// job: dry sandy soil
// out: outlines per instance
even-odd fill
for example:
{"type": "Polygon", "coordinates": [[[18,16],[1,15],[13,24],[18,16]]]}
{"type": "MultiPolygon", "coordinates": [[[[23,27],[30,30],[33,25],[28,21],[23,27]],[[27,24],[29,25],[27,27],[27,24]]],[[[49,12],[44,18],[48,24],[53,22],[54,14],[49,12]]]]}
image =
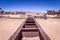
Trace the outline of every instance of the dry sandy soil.
{"type": "Polygon", "coordinates": [[[23,37],[22,40],[40,40],[39,36],[35,37],[23,37]]]}
{"type": "Polygon", "coordinates": [[[13,34],[22,23],[25,19],[8,19],[0,18],[0,40],[8,40],[11,35],[13,34]]]}
{"type": "Polygon", "coordinates": [[[52,40],[60,40],[60,19],[46,19],[48,20],[40,19],[36,19],[37,21],[43,29],[51,39],[52,40]]]}
{"type": "MultiPolygon", "coordinates": [[[[8,40],[9,38],[16,30],[23,22],[25,19],[6,19],[0,18],[0,40],[8,40]]],[[[51,39],[52,40],[60,40],[60,19],[46,19],[48,20],[40,19],[36,19],[37,21],[43,29],[51,39]]],[[[32,40],[31,38],[25,38],[24,36],[23,40],[28,40],[28,39],[32,40]]],[[[39,37],[34,37],[33,40],[34,40],[39,39],[39,37]],[[35,39],[35,38],[36,38],[37,39],[35,39]]]]}

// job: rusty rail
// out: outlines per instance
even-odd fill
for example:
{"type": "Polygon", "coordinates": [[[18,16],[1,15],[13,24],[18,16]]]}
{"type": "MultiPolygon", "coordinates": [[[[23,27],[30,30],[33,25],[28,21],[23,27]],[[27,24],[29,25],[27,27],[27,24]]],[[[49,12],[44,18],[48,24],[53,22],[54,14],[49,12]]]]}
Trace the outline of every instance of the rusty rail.
{"type": "Polygon", "coordinates": [[[24,21],[22,25],[20,25],[20,26],[16,31],[8,40],[22,40],[23,37],[28,37],[26,38],[33,37],[31,38],[38,36],[39,38],[39,40],[51,40],[41,27],[37,22],[35,19],[30,17],[31,18],[28,18],[24,21]]]}

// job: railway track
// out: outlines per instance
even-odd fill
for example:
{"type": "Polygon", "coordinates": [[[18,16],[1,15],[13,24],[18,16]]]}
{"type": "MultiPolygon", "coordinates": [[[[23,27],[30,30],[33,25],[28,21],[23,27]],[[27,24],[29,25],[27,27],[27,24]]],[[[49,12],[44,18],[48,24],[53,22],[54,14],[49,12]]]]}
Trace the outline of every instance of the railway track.
{"type": "Polygon", "coordinates": [[[20,25],[20,26],[16,31],[8,40],[51,40],[41,27],[36,21],[37,20],[33,20],[35,19],[30,17],[26,19],[22,25],[20,25]]]}

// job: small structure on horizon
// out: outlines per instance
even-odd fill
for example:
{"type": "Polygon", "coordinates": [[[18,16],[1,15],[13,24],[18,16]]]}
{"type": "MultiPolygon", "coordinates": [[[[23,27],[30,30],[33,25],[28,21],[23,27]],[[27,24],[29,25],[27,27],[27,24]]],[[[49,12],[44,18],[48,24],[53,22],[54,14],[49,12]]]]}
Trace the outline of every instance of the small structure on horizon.
{"type": "Polygon", "coordinates": [[[60,10],[57,11],[53,10],[49,10],[48,9],[47,14],[52,15],[56,15],[60,14],[60,10]]]}

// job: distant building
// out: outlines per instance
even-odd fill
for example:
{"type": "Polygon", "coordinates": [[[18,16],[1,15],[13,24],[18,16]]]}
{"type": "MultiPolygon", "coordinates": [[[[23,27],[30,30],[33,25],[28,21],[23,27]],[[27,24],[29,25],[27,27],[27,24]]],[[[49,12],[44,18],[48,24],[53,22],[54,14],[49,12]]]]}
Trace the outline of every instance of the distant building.
{"type": "Polygon", "coordinates": [[[7,14],[11,14],[11,12],[4,12],[4,14],[9,15],[7,14]]]}
{"type": "Polygon", "coordinates": [[[25,15],[27,13],[23,12],[16,12],[16,14],[21,14],[25,15]]]}
{"type": "Polygon", "coordinates": [[[56,11],[54,10],[49,10],[48,9],[47,14],[51,15],[60,14],[60,10],[56,11]]]}

